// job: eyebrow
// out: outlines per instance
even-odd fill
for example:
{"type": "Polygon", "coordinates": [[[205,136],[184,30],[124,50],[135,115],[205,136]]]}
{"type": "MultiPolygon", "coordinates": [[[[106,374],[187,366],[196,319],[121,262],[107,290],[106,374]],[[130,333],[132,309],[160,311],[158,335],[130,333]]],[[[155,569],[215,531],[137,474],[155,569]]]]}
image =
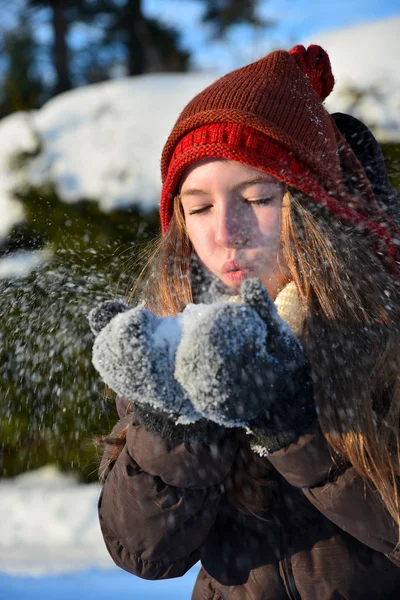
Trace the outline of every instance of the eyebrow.
{"type": "MultiPolygon", "coordinates": [[[[273,185],[277,185],[282,182],[276,181],[272,181],[264,177],[255,178],[243,181],[235,185],[231,189],[231,191],[236,191],[243,188],[262,183],[267,184],[273,185]]],[[[208,195],[208,192],[196,188],[192,188],[187,190],[182,193],[180,193],[180,197],[186,196],[203,195],[208,195]]]]}

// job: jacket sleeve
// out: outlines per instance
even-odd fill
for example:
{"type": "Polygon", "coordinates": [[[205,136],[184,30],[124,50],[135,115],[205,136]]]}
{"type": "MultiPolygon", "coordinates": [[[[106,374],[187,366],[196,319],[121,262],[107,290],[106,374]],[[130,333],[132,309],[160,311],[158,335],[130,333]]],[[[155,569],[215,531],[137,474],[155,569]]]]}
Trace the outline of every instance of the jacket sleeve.
{"type": "Polygon", "coordinates": [[[395,551],[399,533],[397,525],[385,508],[377,492],[359,476],[354,468],[349,463],[345,463],[330,447],[318,425],[311,432],[302,436],[294,443],[269,455],[268,459],[289,483],[300,488],[309,501],[329,520],[367,546],[386,555],[400,567],[400,552],[395,551]]]}
{"type": "Polygon", "coordinates": [[[108,550],[115,563],[122,568],[145,579],[159,579],[179,577],[201,558],[203,547],[215,520],[224,480],[227,476],[233,463],[237,449],[236,436],[229,432],[214,443],[189,442],[174,443],[146,428],[132,412],[123,417],[110,435],[116,437],[122,429],[127,428],[126,442],[117,459],[112,461],[112,445],[106,444],[100,469],[103,480],[103,486],[98,505],[101,530],[108,550]]]}

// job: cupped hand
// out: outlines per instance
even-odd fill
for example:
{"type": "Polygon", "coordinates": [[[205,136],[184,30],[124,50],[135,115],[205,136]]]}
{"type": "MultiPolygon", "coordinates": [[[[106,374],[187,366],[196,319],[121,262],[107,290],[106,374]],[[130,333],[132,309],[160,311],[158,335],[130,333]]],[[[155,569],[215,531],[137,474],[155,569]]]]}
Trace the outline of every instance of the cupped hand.
{"type": "Polygon", "coordinates": [[[183,389],[174,377],[174,350],[167,337],[157,334],[160,324],[166,321],[141,307],[131,308],[120,301],[109,301],[90,312],[89,321],[96,338],[93,347],[93,364],[105,383],[120,396],[128,400],[157,410],[167,415],[180,418],[186,422],[195,422],[202,417],[194,409],[183,389]]]}
{"type": "Polygon", "coordinates": [[[188,328],[184,328],[176,354],[175,377],[187,394],[196,410],[214,422],[230,427],[245,426],[261,414],[268,414],[277,402],[285,402],[285,397],[291,397],[295,391],[298,371],[303,369],[306,361],[301,345],[288,326],[279,316],[273,301],[262,284],[257,280],[246,280],[242,286],[241,292],[242,302],[236,303],[224,302],[216,303],[215,310],[209,311],[188,328]]]}

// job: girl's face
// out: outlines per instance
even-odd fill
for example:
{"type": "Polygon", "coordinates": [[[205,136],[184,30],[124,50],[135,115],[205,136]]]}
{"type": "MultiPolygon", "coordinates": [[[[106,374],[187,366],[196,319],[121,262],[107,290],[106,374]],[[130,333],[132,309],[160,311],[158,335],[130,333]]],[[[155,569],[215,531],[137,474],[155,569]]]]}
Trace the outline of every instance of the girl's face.
{"type": "Polygon", "coordinates": [[[278,257],[281,247],[280,241],[282,224],[282,204],[285,191],[284,184],[266,172],[230,160],[209,158],[199,161],[187,168],[183,175],[180,193],[188,235],[199,258],[209,270],[228,286],[238,290],[243,280],[247,278],[259,278],[273,299],[287,279],[287,273],[278,257]]]}

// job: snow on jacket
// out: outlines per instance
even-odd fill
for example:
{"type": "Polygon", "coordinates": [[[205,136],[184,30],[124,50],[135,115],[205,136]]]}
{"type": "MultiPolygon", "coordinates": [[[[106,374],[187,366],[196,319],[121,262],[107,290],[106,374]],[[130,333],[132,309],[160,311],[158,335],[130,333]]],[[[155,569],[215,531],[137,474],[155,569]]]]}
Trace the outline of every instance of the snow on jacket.
{"type": "Polygon", "coordinates": [[[238,430],[227,430],[226,436],[213,443],[174,443],[148,430],[132,412],[124,415],[121,410],[121,419],[113,429],[112,438],[128,425],[126,442],[120,455],[105,468],[115,447],[106,444],[100,468],[103,484],[99,505],[100,524],[106,545],[115,563],[130,573],[151,580],[181,577],[200,559],[202,565],[191,600],[362,600],[398,600],[400,596],[400,552],[395,551],[398,529],[376,493],[367,487],[351,466],[339,465],[332,459],[328,444],[319,429],[300,437],[297,442],[264,458],[267,476],[275,484],[265,486],[265,516],[261,519],[244,513],[230,503],[224,489],[240,443],[238,430]]]}

